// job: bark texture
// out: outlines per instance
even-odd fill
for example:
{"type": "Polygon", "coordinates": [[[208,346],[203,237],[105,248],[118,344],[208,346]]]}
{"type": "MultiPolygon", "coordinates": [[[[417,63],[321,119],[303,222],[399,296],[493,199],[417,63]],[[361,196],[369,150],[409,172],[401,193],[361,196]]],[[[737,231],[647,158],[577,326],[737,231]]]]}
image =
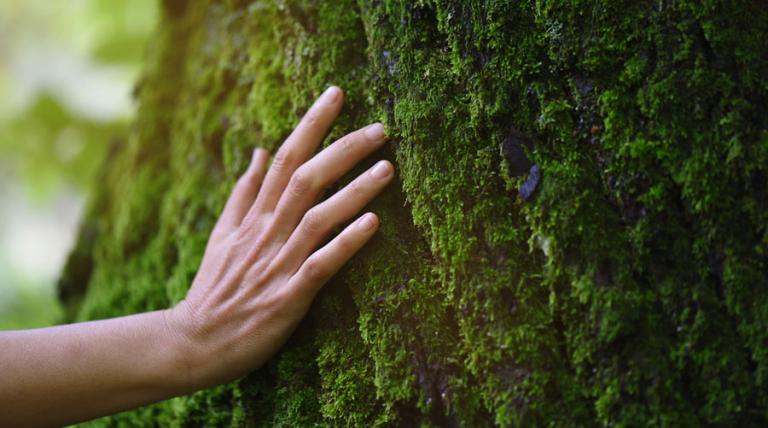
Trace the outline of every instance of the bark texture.
{"type": "Polygon", "coordinates": [[[162,21],[148,50],[143,76],[136,86],[141,108],[130,135],[114,144],[60,287],[71,320],[95,319],[166,307],[183,298],[201,259],[206,239],[237,176],[244,170],[255,145],[275,150],[311,102],[329,83],[345,88],[348,102],[328,141],[375,119],[384,122],[393,138],[382,156],[394,160],[400,178],[371,208],[383,219],[379,236],[321,293],[307,319],[280,354],[265,367],[238,382],[95,422],[92,426],[702,426],[768,425],[768,54],[768,9],[762,1],[558,1],[337,0],[327,1],[164,0],[162,21]]]}

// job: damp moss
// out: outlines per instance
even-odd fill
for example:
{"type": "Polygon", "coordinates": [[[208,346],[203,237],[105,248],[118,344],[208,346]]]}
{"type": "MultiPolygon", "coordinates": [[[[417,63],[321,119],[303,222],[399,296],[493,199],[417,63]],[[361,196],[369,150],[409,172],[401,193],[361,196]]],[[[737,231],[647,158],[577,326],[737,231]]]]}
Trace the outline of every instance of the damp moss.
{"type": "Polygon", "coordinates": [[[761,425],[768,422],[768,254],[768,106],[768,60],[762,47],[768,34],[768,11],[760,2],[472,1],[164,1],[164,17],[148,50],[143,76],[136,86],[140,109],[130,135],[112,147],[60,289],[72,321],[100,318],[166,307],[182,298],[197,269],[209,233],[236,177],[244,170],[254,146],[277,149],[315,96],[332,83],[345,88],[348,103],[327,141],[374,120],[384,121],[392,141],[377,156],[395,161],[399,179],[370,208],[381,216],[383,226],[374,241],[328,284],[294,337],[269,364],[240,381],[90,423],[94,426],[514,426],[761,425]],[[522,200],[517,191],[527,178],[511,172],[504,145],[523,135],[531,144],[520,152],[542,172],[532,197],[522,200]]]}

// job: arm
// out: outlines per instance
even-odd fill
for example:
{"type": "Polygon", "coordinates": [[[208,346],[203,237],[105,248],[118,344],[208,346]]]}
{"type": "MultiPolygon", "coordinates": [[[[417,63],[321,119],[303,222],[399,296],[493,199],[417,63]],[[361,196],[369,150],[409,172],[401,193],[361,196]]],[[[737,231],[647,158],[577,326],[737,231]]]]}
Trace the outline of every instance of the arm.
{"type": "Polygon", "coordinates": [[[332,228],[349,220],[379,193],[393,177],[392,164],[382,160],[333,196],[313,207],[324,189],[385,143],[383,128],[379,123],[353,132],[311,157],[341,109],[343,93],[333,86],[322,95],[278,151],[269,170],[267,152],[256,149],[250,168],[238,181],[209,240],[201,266],[185,299],[171,309],[112,319],[34,330],[0,333],[0,426],[60,425],[89,419],[140,406],[239,378],[265,363],[280,347],[304,315],[320,287],[372,237],[378,226],[378,218],[371,212],[360,217],[324,246],[318,248],[332,228]]]}
{"type": "Polygon", "coordinates": [[[183,362],[179,357],[183,348],[182,342],[173,339],[171,332],[164,327],[165,311],[159,311],[106,320],[40,329],[0,333],[0,426],[58,426],[112,413],[179,395],[191,391],[183,375],[183,362]]]}

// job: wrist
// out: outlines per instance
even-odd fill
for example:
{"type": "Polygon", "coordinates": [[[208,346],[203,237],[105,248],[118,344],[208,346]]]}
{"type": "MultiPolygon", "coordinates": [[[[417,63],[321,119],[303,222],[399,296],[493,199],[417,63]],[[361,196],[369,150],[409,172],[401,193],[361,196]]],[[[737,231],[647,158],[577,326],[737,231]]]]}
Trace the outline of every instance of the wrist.
{"type": "Polygon", "coordinates": [[[177,395],[189,394],[206,387],[204,368],[205,359],[202,353],[203,347],[195,337],[192,320],[186,309],[186,302],[183,301],[173,307],[162,311],[164,328],[164,333],[168,347],[170,358],[169,362],[171,375],[171,381],[179,391],[177,395]]]}

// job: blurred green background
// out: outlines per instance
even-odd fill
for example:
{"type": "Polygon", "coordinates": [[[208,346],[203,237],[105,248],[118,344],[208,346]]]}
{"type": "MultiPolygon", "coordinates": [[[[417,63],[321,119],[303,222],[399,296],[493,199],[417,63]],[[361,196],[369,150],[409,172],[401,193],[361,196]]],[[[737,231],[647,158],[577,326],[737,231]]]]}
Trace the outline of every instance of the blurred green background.
{"type": "Polygon", "coordinates": [[[55,289],[56,279],[73,243],[78,224],[94,174],[111,139],[123,135],[135,108],[130,94],[140,68],[145,42],[156,23],[157,13],[155,0],[76,0],[34,1],[0,0],[0,329],[37,327],[56,323],[60,315],[55,289]]]}

